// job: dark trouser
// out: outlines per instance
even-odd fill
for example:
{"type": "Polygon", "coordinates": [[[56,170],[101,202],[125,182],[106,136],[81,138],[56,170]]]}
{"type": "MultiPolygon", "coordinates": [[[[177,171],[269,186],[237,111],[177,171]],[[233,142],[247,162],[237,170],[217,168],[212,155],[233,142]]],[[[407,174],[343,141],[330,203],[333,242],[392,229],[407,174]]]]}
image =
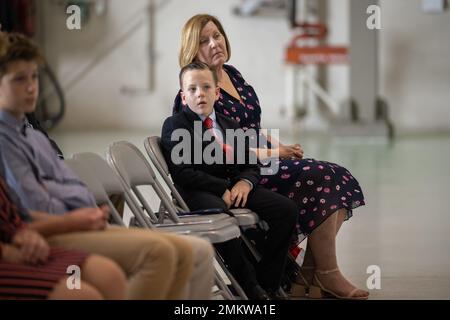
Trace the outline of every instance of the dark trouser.
{"type": "MultiPolygon", "coordinates": [[[[260,218],[268,223],[269,229],[265,243],[262,245],[263,251],[261,252],[262,258],[256,267],[256,278],[255,275],[255,270],[245,256],[243,249],[238,240],[232,240],[216,246],[225,261],[229,266],[232,273],[243,287],[250,286],[257,280],[260,285],[271,292],[279,287],[281,279],[284,269],[291,238],[296,223],[298,212],[298,207],[294,202],[286,197],[261,187],[256,186],[250,193],[248,197],[246,207],[257,213],[260,218]]],[[[187,191],[181,190],[181,194],[191,210],[195,210],[211,208],[221,208],[226,210],[226,204],[221,198],[208,192],[198,191],[187,191]]]]}

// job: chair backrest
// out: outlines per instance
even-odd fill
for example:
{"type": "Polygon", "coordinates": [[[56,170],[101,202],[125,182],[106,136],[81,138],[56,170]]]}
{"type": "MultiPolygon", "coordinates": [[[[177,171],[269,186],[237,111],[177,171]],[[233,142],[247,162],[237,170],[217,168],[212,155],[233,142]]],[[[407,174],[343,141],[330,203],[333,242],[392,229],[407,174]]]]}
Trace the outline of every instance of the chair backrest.
{"type": "Polygon", "coordinates": [[[169,169],[162,151],[161,142],[161,138],[158,136],[149,136],[151,137],[147,137],[144,141],[145,148],[155,166],[158,170],[160,173],[164,173],[165,175],[169,175],[169,169]]]}
{"type": "Polygon", "coordinates": [[[139,186],[150,186],[160,199],[164,210],[160,210],[158,218],[158,223],[163,223],[166,213],[173,222],[180,222],[176,209],[162,186],[157,179],[155,174],[150,164],[140,150],[134,145],[125,141],[119,141],[110,145],[107,151],[107,159],[110,164],[115,170],[142,205],[145,210],[150,215],[154,214],[146,199],[138,189],[139,186]]]}
{"type": "Polygon", "coordinates": [[[92,173],[92,170],[89,168],[87,168],[81,163],[75,159],[71,158],[72,159],[65,159],[64,161],[70,168],[82,181],[93,195],[97,204],[105,203],[108,197],[107,193],[106,193],[101,184],[95,177],[92,173]]]}
{"type": "Polygon", "coordinates": [[[108,196],[115,195],[122,196],[136,219],[138,223],[141,227],[153,228],[152,224],[142,211],[138,208],[139,206],[127,191],[125,183],[121,179],[113,169],[108,165],[107,161],[97,154],[89,152],[75,154],[72,158],[79,162],[85,167],[91,169],[92,174],[97,179],[108,196]]]}
{"type": "Polygon", "coordinates": [[[115,195],[122,195],[124,192],[123,187],[119,178],[112,169],[102,157],[97,154],[90,152],[84,152],[82,153],[78,153],[73,155],[73,159],[78,161],[91,169],[96,177],[101,183],[104,189],[108,196],[115,195]]]}
{"type": "Polygon", "coordinates": [[[64,160],[65,162],[75,173],[83,182],[91,193],[93,194],[96,201],[97,205],[103,205],[105,204],[109,206],[112,219],[114,223],[120,225],[124,225],[122,218],[113,205],[110,200],[107,192],[103,186],[100,180],[96,176],[94,168],[79,159],[73,158],[64,160]]]}
{"type": "Polygon", "coordinates": [[[148,137],[144,140],[144,145],[148,155],[152,162],[155,167],[158,171],[165,183],[170,190],[177,203],[181,210],[186,211],[190,211],[187,205],[175,187],[172,180],[171,181],[168,165],[162,151],[161,138],[157,136],[152,136],[148,137]]]}

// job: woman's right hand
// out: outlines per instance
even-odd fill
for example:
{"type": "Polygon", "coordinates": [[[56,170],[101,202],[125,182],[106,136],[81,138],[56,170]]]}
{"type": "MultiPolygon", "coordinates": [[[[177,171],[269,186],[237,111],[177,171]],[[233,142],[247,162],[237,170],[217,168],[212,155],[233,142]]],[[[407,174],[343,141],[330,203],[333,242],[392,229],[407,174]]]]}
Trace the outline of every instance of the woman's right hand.
{"type": "Polygon", "coordinates": [[[284,159],[302,159],[303,157],[303,150],[299,144],[294,144],[296,145],[280,145],[279,148],[279,158],[284,159]]]}

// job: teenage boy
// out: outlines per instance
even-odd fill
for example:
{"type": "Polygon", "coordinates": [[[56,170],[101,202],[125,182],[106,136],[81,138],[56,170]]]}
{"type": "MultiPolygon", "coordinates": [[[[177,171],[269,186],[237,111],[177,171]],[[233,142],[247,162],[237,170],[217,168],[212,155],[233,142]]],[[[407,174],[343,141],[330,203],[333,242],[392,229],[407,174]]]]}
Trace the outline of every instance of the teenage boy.
{"type": "Polygon", "coordinates": [[[46,137],[41,133],[29,127],[24,114],[34,111],[38,94],[38,67],[42,59],[38,49],[30,40],[18,34],[0,33],[0,164],[5,166],[5,177],[10,187],[19,197],[26,210],[21,210],[25,220],[35,220],[34,226],[38,231],[49,236],[48,240],[51,245],[82,250],[102,255],[110,258],[119,264],[129,278],[128,299],[206,299],[210,297],[213,280],[213,250],[208,242],[199,238],[152,231],[114,227],[105,228],[108,212],[104,209],[88,210],[95,206],[94,198],[78,178],[55,153],[46,137]],[[60,228],[69,228],[72,233],[59,235],[60,228]]]}

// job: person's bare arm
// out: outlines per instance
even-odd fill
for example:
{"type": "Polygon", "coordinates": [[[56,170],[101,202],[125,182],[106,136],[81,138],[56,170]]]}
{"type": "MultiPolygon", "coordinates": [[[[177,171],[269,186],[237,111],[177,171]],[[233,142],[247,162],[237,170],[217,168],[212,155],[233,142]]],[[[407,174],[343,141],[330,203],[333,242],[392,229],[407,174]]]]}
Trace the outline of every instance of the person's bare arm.
{"type": "Polygon", "coordinates": [[[30,211],[30,215],[34,222],[30,222],[28,225],[30,229],[34,230],[45,237],[60,234],[71,232],[70,227],[70,222],[68,218],[68,215],[54,216],[47,213],[32,211],[30,211]]]}
{"type": "Polygon", "coordinates": [[[109,210],[106,206],[101,208],[84,208],[76,210],[60,216],[54,216],[47,213],[31,211],[30,214],[34,221],[29,224],[29,228],[33,229],[45,237],[72,232],[85,231],[103,230],[106,226],[109,214],[109,210]]]}

